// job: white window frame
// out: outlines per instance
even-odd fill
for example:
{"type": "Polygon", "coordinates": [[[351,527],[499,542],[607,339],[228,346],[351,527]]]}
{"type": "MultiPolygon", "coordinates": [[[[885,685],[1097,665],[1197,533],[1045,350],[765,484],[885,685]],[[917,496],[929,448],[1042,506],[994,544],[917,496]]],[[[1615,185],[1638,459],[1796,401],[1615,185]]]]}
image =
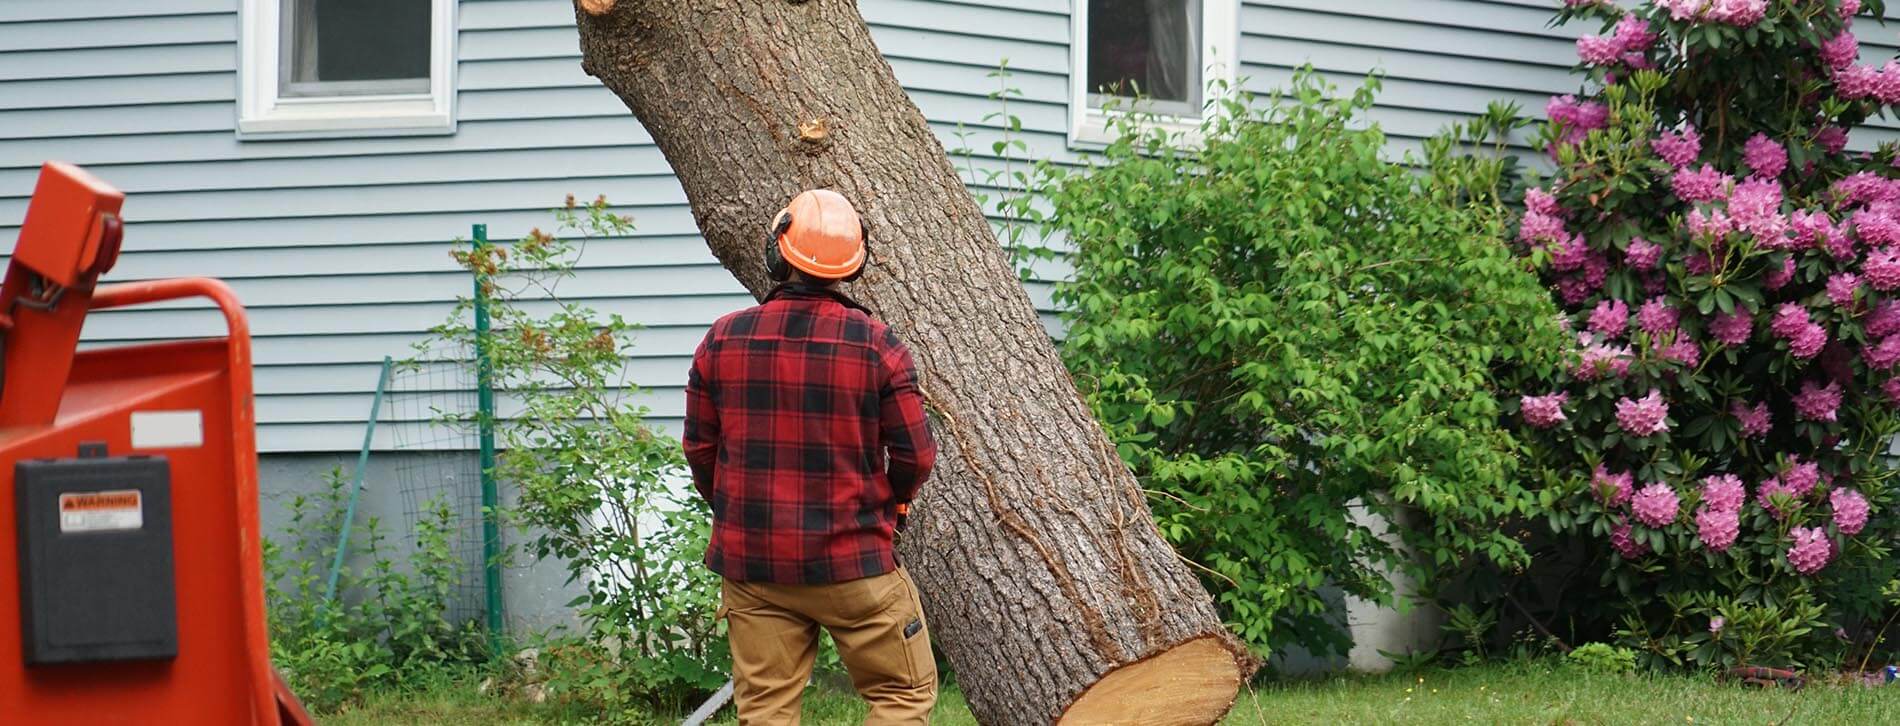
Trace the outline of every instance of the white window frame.
{"type": "MultiPolygon", "coordinates": [[[[1203,108],[1233,94],[1237,76],[1238,58],[1240,0],[1201,0],[1201,75],[1203,108]]],[[[1127,112],[1123,110],[1112,111],[1091,107],[1087,85],[1088,51],[1088,0],[1072,0],[1071,9],[1069,144],[1075,148],[1100,148],[1116,138],[1109,128],[1111,119],[1127,112]]],[[[1201,116],[1197,115],[1158,115],[1152,125],[1181,135],[1184,141],[1191,143],[1198,139],[1201,116]]]]}
{"type": "Polygon", "coordinates": [[[431,42],[429,91],[421,93],[327,96],[284,96],[280,94],[281,55],[284,51],[280,21],[283,0],[242,0],[240,11],[240,41],[237,133],[241,139],[273,139],[448,134],[455,132],[455,47],[459,23],[456,0],[431,0],[431,42]]]}

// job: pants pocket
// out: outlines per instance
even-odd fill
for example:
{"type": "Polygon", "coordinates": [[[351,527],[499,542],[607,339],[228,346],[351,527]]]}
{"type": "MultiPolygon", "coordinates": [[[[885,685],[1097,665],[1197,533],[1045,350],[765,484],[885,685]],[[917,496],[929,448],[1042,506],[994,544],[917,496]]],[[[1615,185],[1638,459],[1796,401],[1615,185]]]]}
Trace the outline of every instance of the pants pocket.
{"type": "Polygon", "coordinates": [[[925,619],[918,593],[907,572],[900,568],[898,572],[902,580],[898,625],[910,681],[912,685],[934,684],[937,677],[933,650],[931,646],[929,629],[925,619]]]}

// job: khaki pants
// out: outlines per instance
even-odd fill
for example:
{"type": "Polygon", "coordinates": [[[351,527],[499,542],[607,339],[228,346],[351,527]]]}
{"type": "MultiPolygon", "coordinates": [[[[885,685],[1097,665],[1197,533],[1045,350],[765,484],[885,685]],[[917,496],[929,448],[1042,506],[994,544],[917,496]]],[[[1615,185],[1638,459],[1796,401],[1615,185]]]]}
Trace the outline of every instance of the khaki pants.
{"type": "Polygon", "coordinates": [[[857,691],[871,705],[865,724],[926,724],[936,699],[937,673],[916,590],[907,573],[901,569],[883,575],[828,585],[786,585],[724,581],[722,588],[722,609],[728,618],[738,716],[741,726],[799,724],[802,694],[817,658],[819,626],[830,632],[857,691]]]}

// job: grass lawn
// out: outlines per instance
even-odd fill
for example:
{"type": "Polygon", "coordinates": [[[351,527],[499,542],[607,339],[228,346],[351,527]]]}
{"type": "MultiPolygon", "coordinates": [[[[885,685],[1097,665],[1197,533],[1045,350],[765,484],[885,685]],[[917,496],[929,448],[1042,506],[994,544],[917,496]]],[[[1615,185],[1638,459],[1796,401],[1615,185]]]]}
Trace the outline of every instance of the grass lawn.
{"type": "MultiPolygon", "coordinates": [[[[1266,683],[1243,695],[1226,724],[1495,723],[1526,724],[1659,724],[1682,723],[1763,724],[1900,724],[1900,685],[1878,688],[1814,685],[1800,692],[1746,690],[1699,677],[1627,677],[1588,674],[1545,663],[1528,663],[1373,677],[1343,677],[1312,681],[1266,683]]],[[[483,699],[470,688],[443,687],[418,694],[379,694],[362,707],[321,719],[327,724],[514,724],[585,723],[596,719],[575,709],[483,699]]],[[[852,695],[815,688],[806,697],[806,724],[856,724],[865,711],[852,695]]],[[[959,693],[947,689],[932,723],[959,726],[974,723],[959,693]]],[[[652,716],[643,719],[655,723],[677,723],[677,716],[652,716]]],[[[716,723],[732,723],[729,708],[716,723]]]]}

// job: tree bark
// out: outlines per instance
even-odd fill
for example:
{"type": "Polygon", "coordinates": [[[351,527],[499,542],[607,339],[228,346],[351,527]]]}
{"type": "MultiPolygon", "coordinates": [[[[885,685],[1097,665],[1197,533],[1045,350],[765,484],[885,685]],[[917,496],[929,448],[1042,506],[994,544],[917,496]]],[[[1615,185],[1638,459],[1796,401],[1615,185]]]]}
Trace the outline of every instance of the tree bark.
{"type": "Polygon", "coordinates": [[[873,248],[869,272],[848,291],[880,314],[913,349],[941,450],[937,473],[924,489],[899,552],[919,585],[934,633],[979,721],[990,723],[1211,723],[1225,713],[1255,662],[1221,624],[1208,594],[1156,529],[1140,488],[1081,399],[989,225],[923,117],[893,76],[851,0],[576,0],[583,68],[617,94],[649,131],[683,186],[700,229],[717,258],[756,296],[769,289],[761,259],[768,221],[797,191],[815,187],[833,188],[853,200],[866,220],[873,248]]]}

